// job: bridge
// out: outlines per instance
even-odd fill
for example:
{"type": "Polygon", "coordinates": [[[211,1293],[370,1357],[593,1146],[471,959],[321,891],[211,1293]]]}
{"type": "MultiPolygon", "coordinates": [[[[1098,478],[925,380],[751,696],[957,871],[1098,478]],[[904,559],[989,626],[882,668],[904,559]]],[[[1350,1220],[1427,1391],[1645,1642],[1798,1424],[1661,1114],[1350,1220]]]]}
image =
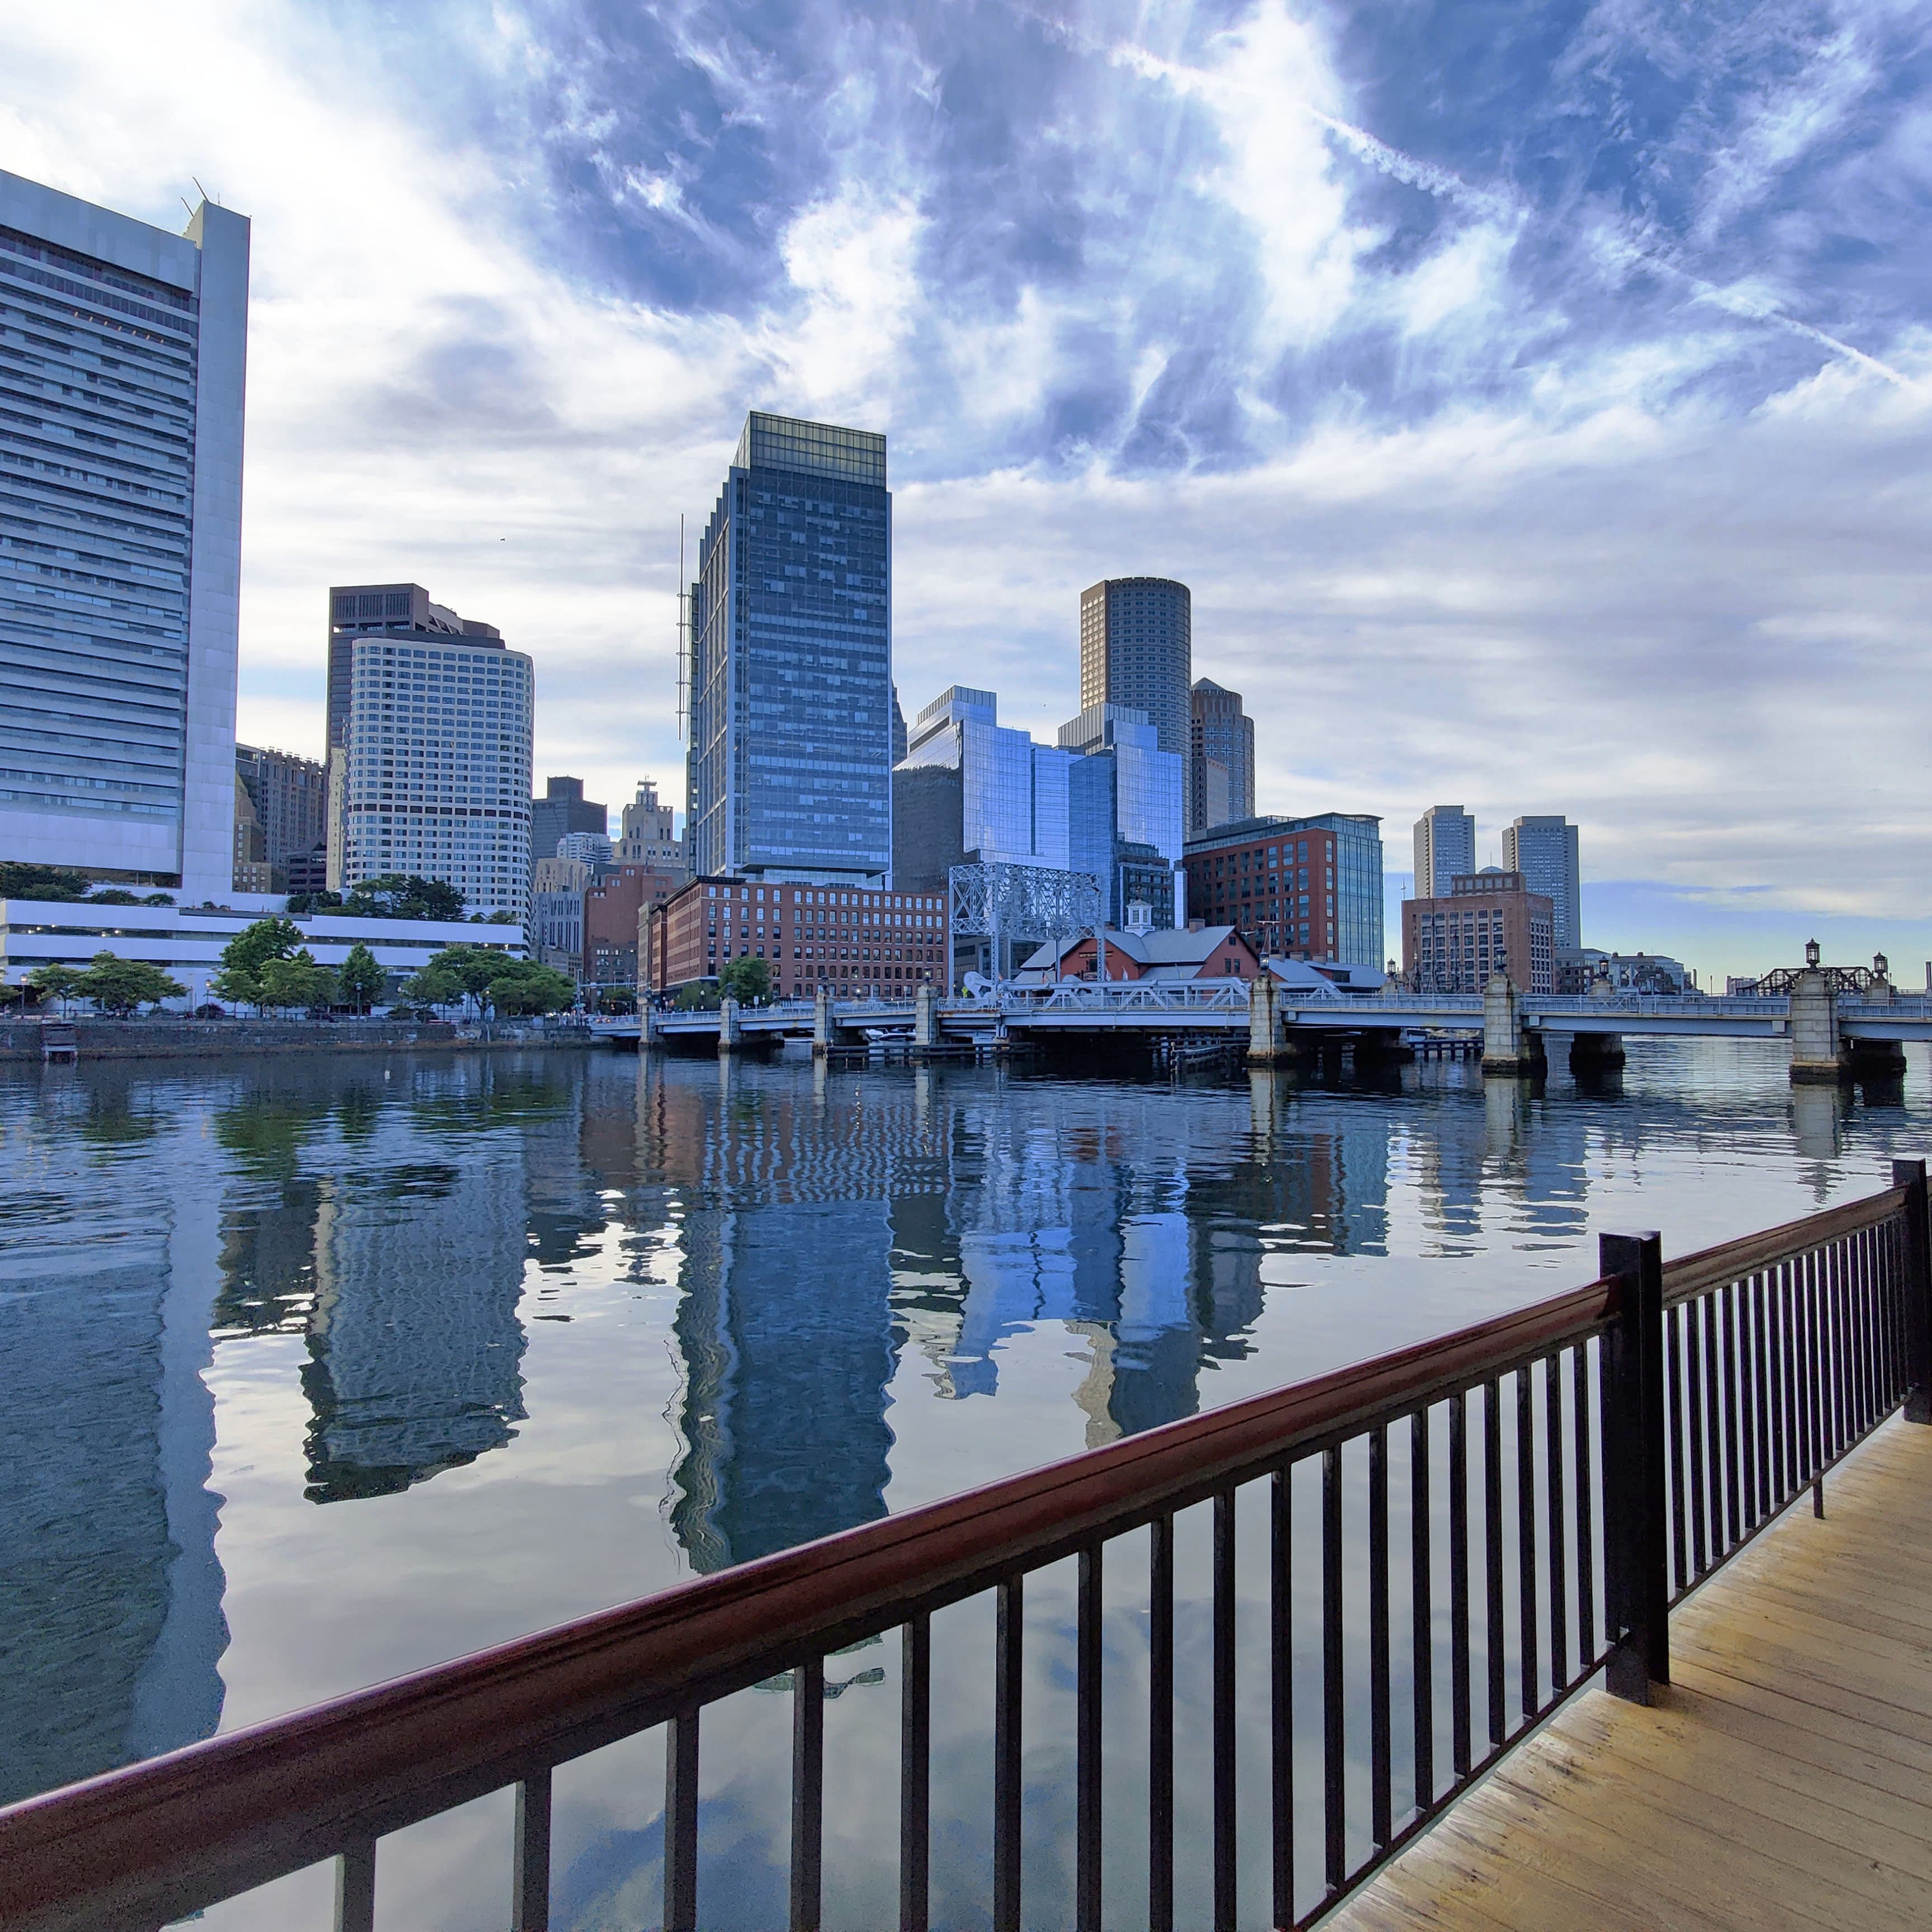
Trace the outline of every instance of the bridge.
{"type": "Polygon", "coordinates": [[[654,1046],[682,1042],[729,1053],[789,1039],[809,1039],[820,1054],[883,1039],[902,1040],[914,1053],[1080,1038],[1224,1037],[1253,1064],[1291,1064],[1350,1047],[1364,1058],[1406,1058],[1418,1036],[1480,1036],[1484,1072],[1499,1078],[1532,1076],[1546,1064],[1552,1040],[1566,1040],[1573,1066],[1621,1065],[1626,1036],[1784,1040],[1791,1046],[1792,1079],[1821,1081],[1902,1070],[1904,1042],[1932,1040],[1932,996],[1876,990],[1854,994],[1835,991],[1819,975],[1802,975],[1790,993],[1750,998],[1611,993],[1586,996],[1524,994],[1498,978],[1482,994],[1418,994],[1390,988],[1366,998],[1282,986],[1272,978],[1174,983],[1064,982],[1046,988],[1004,987],[976,998],[946,998],[925,986],[910,1000],[786,1001],[751,1007],[728,999],[715,1010],[673,1010],[592,1022],[596,1031],[616,1042],[654,1046]]]}

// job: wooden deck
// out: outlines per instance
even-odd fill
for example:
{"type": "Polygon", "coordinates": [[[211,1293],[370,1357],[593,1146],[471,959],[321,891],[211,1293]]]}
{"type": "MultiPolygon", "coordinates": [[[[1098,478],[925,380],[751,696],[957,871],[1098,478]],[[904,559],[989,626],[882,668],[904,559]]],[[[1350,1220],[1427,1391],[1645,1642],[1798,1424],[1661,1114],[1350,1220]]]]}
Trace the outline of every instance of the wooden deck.
{"type": "Polygon", "coordinates": [[[1932,1430],[1892,1420],[1827,1480],[1825,1520],[1802,1502],[1672,1616],[1672,1684],[1648,1709],[1587,1691],[1325,1924],[1324,1932],[1760,1932],[1784,1928],[1864,1932],[1932,1927],[1932,1430]]]}

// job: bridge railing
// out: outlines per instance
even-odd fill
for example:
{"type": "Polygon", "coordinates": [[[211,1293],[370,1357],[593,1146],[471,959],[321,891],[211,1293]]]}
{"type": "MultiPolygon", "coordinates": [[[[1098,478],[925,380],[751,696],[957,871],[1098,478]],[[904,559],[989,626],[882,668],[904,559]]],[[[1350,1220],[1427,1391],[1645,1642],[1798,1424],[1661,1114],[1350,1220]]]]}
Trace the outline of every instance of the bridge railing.
{"type": "MultiPolygon", "coordinates": [[[[990,1598],[993,1631],[982,1743],[991,1747],[990,1861],[952,1864],[944,1916],[1000,1929],[1065,1916],[1078,1927],[1252,1919],[1303,1926],[1376,1868],[1600,1668],[1629,1696],[1669,1672],[1666,1611],[1900,1404],[1924,1420],[1932,1363],[1924,1163],[1897,1163],[1891,1190],[1664,1266],[1657,1236],[1604,1238],[1603,1278],[1520,1310],[304,1712],[0,1810],[0,1922],[14,1932],[154,1927],[320,1859],[336,1859],[338,1932],[368,1932],[381,1838],[507,1785],[517,1791],[509,1923],[521,1932],[548,1926],[553,1769],[656,1726],[665,1735],[662,1923],[686,1932],[717,1915],[699,1894],[700,1742],[706,1712],[737,1690],[790,1676],[789,1924],[820,1925],[824,1843],[828,1655],[888,1632],[898,1634],[897,1922],[923,1932],[933,1916],[934,1682],[971,1673],[976,1652],[949,1656],[943,1609],[990,1598]],[[1070,1790],[1070,1820],[1039,1794],[1070,1790]]],[[[735,1860],[744,1856],[744,1814],[729,1812],[735,1860]]]]}

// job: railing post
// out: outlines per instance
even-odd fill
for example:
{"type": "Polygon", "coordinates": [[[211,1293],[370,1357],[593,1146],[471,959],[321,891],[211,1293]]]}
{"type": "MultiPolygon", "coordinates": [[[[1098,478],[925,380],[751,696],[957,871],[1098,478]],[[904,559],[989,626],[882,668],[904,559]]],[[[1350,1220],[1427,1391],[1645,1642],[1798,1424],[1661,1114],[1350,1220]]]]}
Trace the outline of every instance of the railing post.
{"type": "Polygon", "coordinates": [[[1918,1424],[1932,1424],[1932,1254],[1928,1253],[1928,1205],[1927,1162],[1923,1160],[1894,1160],[1892,1165],[1893,1186],[1905,1190],[1905,1278],[1904,1289],[1907,1366],[1910,1382],[1904,1406],[1905,1420],[1918,1424]]]}
{"type": "Polygon", "coordinates": [[[1612,1646],[1606,1665],[1607,1688],[1621,1698],[1647,1705],[1650,1684],[1669,1683],[1664,1381],[1660,1237],[1652,1233],[1600,1236],[1600,1270],[1620,1280],[1622,1291],[1618,1319],[1606,1338],[1603,1384],[1606,1605],[1612,1646]]]}

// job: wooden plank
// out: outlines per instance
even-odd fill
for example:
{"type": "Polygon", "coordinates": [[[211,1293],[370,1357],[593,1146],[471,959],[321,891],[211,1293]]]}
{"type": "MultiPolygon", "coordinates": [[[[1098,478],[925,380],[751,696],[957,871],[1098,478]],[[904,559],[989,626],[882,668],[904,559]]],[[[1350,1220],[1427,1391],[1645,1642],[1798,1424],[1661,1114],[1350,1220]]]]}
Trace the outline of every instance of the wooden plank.
{"type": "Polygon", "coordinates": [[[1689,1932],[1880,1932],[1932,1923],[1932,1430],[1889,1422],[1828,1480],[1828,1516],[1817,1521],[1802,1501],[1672,1616],[1673,1684],[1644,1708],[1588,1692],[1498,1767],[1364,1894],[1327,1922],[1352,1932],[1612,1932],[1665,1928],[1689,1932]]]}

